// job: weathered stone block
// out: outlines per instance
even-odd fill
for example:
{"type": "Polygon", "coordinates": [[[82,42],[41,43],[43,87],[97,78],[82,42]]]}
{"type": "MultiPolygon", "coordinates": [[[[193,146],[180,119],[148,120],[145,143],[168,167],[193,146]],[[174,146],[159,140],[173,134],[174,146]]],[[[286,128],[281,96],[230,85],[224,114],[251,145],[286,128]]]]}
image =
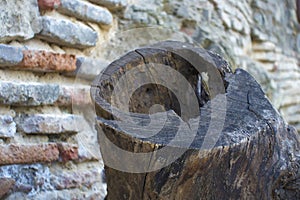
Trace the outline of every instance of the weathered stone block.
{"type": "Polygon", "coordinates": [[[60,158],[62,162],[66,162],[72,160],[78,160],[78,146],[74,144],[64,143],[58,143],[58,148],[60,152],[60,158]]]}
{"type": "Polygon", "coordinates": [[[56,175],[52,182],[55,188],[59,190],[66,189],[82,187],[84,186],[90,188],[94,183],[102,181],[101,180],[101,174],[100,170],[98,170],[92,169],[94,170],[86,171],[75,171],[67,173],[66,172],[62,172],[56,175]]]}
{"type": "Polygon", "coordinates": [[[85,25],[81,24],[76,24],[68,20],[60,19],[56,19],[52,17],[45,16],[43,17],[42,18],[42,31],[39,33],[38,37],[47,41],[53,43],[63,46],[67,46],[75,48],[83,49],[84,48],[95,46],[98,38],[97,33],[92,29],[85,25]]]}
{"type": "Polygon", "coordinates": [[[13,105],[25,105],[36,106],[41,105],[54,104],[57,100],[59,97],[59,85],[53,84],[37,84],[39,83],[34,84],[20,83],[4,82],[0,82],[0,103],[2,104],[13,105]]]}
{"type": "Polygon", "coordinates": [[[10,138],[14,137],[14,136],[16,132],[16,125],[11,116],[3,115],[4,116],[0,116],[0,138],[10,138]]]}
{"type": "Polygon", "coordinates": [[[37,115],[33,115],[22,117],[22,116],[18,119],[19,123],[18,126],[18,130],[23,132],[27,134],[55,134],[72,133],[76,133],[80,131],[81,130],[80,123],[84,119],[80,116],[72,115],[68,114],[64,115],[59,115],[39,114],[35,114],[37,115]]]}
{"type": "Polygon", "coordinates": [[[37,2],[36,0],[11,0],[9,1],[5,0],[0,2],[0,22],[1,26],[0,33],[0,42],[7,42],[16,39],[26,40],[34,37],[34,34],[40,32],[41,28],[40,17],[37,2]]]}
{"type": "Polygon", "coordinates": [[[59,159],[59,151],[56,143],[48,143],[46,144],[26,144],[28,145],[22,144],[21,144],[0,145],[0,165],[17,164],[35,163],[40,162],[50,162],[55,161],[59,159]]]}
{"type": "Polygon", "coordinates": [[[91,103],[89,92],[89,86],[60,86],[57,84],[25,83],[2,82],[0,82],[0,104],[8,105],[21,106],[29,106],[52,105],[60,105],[64,106],[73,105],[86,105],[91,103]]]}
{"type": "Polygon", "coordinates": [[[61,0],[61,4],[58,9],[58,11],[64,14],[77,18],[81,19],[85,21],[89,21],[104,25],[109,25],[112,23],[113,19],[112,15],[107,9],[97,6],[94,5],[90,3],[78,0],[61,0]]]}
{"type": "Polygon", "coordinates": [[[56,8],[61,4],[60,0],[38,0],[38,5],[40,9],[45,10],[52,10],[56,8]]]}
{"type": "Polygon", "coordinates": [[[0,199],[2,199],[9,191],[10,190],[11,190],[15,183],[15,180],[10,178],[0,178],[0,199]]]}
{"type": "Polygon", "coordinates": [[[6,198],[9,199],[104,199],[105,191],[103,185],[99,185],[102,183],[102,175],[101,170],[97,169],[101,165],[97,164],[92,165],[94,169],[66,170],[60,167],[52,167],[40,164],[32,164],[28,165],[16,165],[0,166],[0,177],[5,177],[0,180],[0,194],[4,193],[4,187],[2,187],[1,180],[7,180],[6,185],[13,183],[11,190],[11,194],[6,198]],[[93,194],[93,198],[88,197],[93,194]]]}
{"type": "Polygon", "coordinates": [[[276,47],[276,45],[274,43],[266,41],[267,42],[257,43],[252,44],[252,47],[253,51],[262,51],[264,52],[275,51],[276,47]]]}
{"type": "Polygon", "coordinates": [[[76,60],[76,70],[73,72],[64,73],[64,75],[69,76],[75,76],[79,78],[83,78],[88,80],[92,80],[104,69],[108,66],[109,62],[105,60],[99,59],[94,59],[86,57],[78,57],[76,60]]]}
{"type": "Polygon", "coordinates": [[[34,71],[40,71],[47,72],[51,71],[58,72],[67,72],[74,71],[76,68],[76,59],[75,55],[67,54],[63,54],[44,51],[37,51],[25,50],[23,51],[24,57],[22,61],[18,66],[22,69],[26,69],[34,71]]]}
{"type": "Polygon", "coordinates": [[[110,9],[120,9],[125,7],[126,5],[127,7],[128,1],[126,0],[88,0],[91,2],[104,6],[110,9]]]}
{"type": "Polygon", "coordinates": [[[9,46],[10,45],[6,45],[0,44],[0,66],[13,66],[21,62],[23,58],[23,54],[21,50],[21,49],[9,46]]]}
{"type": "Polygon", "coordinates": [[[61,88],[59,98],[57,102],[57,104],[62,105],[68,105],[72,104],[73,105],[84,106],[91,103],[90,92],[90,87],[88,86],[72,87],[64,86],[62,87],[61,88]]]}
{"type": "Polygon", "coordinates": [[[19,165],[15,164],[15,165],[0,166],[0,177],[6,177],[4,178],[15,180],[15,182],[11,195],[6,199],[29,199],[27,195],[29,195],[28,194],[32,196],[39,192],[40,191],[48,190],[52,190],[53,188],[50,181],[52,175],[48,167],[44,165],[38,164],[23,165],[19,165]],[[17,193],[24,195],[25,196],[20,197],[17,193]],[[16,198],[12,198],[11,196],[12,195],[16,198]]]}

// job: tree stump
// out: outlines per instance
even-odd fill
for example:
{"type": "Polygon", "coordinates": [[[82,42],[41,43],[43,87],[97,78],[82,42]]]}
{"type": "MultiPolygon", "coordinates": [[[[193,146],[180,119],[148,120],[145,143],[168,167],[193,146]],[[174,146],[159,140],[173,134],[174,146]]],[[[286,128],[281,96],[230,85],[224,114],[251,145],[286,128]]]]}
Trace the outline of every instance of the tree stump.
{"type": "Polygon", "coordinates": [[[91,89],[91,95],[95,103],[98,135],[102,155],[104,160],[108,191],[107,199],[198,199],[300,199],[300,163],[299,136],[295,129],[287,124],[271,104],[254,78],[242,69],[238,69],[233,73],[225,60],[213,53],[186,43],[167,41],[132,51],[110,64],[95,80],[91,89]]]}

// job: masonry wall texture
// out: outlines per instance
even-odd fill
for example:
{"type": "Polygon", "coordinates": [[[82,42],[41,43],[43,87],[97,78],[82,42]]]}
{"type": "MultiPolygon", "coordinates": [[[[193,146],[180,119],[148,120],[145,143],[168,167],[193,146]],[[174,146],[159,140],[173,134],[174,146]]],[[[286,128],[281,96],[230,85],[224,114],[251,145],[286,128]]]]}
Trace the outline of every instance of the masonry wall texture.
{"type": "Polygon", "coordinates": [[[104,199],[106,191],[103,175],[103,166],[94,125],[94,115],[89,92],[89,86],[96,75],[100,73],[109,63],[125,52],[139,46],[162,40],[171,39],[193,42],[224,56],[234,68],[240,67],[250,72],[262,85],[267,95],[282,114],[287,122],[296,127],[300,132],[300,69],[299,65],[300,41],[300,27],[297,19],[296,0],[124,0],[1,0],[0,5],[0,187],[0,199],[104,199]]]}

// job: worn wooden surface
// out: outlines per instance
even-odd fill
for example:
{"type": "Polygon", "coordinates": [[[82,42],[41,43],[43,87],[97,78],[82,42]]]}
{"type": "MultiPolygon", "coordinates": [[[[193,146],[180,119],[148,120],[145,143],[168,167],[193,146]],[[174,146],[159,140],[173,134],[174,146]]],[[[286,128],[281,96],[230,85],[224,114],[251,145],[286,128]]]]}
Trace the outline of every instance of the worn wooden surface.
{"type": "MultiPolygon", "coordinates": [[[[176,161],[159,170],[141,173],[130,173],[105,166],[108,188],[107,199],[254,199],[300,199],[300,146],[299,135],[293,127],[288,126],[266,97],[259,84],[244,70],[238,69],[233,73],[227,63],[219,56],[188,44],[170,41],[157,44],[130,52],[114,62],[94,81],[91,91],[95,103],[99,133],[103,131],[105,136],[110,142],[127,151],[138,153],[153,152],[150,160],[143,160],[139,162],[148,162],[149,169],[161,162],[161,158],[154,151],[164,147],[175,137],[182,121],[188,123],[190,127],[198,127],[196,135],[191,144],[176,161]],[[141,126],[125,121],[126,130],[120,128],[120,121],[112,111],[110,106],[111,96],[115,85],[125,72],[145,63],[162,63],[171,67],[183,74],[196,92],[199,72],[212,71],[208,74],[217,74],[216,77],[209,77],[207,88],[202,84],[198,107],[193,107],[183,116],[174,94],[167,88],[153,84],[138,89],[131,98],[129,113],[123,113],[138,124],[155,123],[159,124],[160,120],[165,117],[164,127],[151,137],[144,137],[143,133],[148,131],[146,126],[141,126]],[[221,133],[216,137],[214,146],[205,146],[205,138],[208,130],[221,133]],[[167,111],[163,113],[156,113],[151,116],[149,110],[152,104],[162,104],[167,111]],[[213,121],[218,121],[224,115],[224,120],[220,132],[218,125],[210,126],[213,121]],[[224,88],[217,88],[221,83],[224,88]],[[199,121],[193,120],[198,117],[199,121]],[[201,69],[196,67],[202,65],[201,69]]],[[[139,165],[139,163],[129,163],[130,159],[123,158],[110,151],[109,144],[104,140],[103,135],[99,134],[100,145],[105,164],[111,162],[124,162],[124,165],[139,165]]],[[[182,128],[180,132],[188,137],[190,130],[182,128]]],[[[173,145],[174,151],[183,147],[179,145],[173,145]]],[[[186,94],[186,101],[189,101],[189,94],[186,94]]],[[[169,77],[174,83],[176,88],[176,81],[169,77]]],[[[184,140],[183,136],[177,140],[184,140]]],[[[156,77],[160,75],[153,72],[156,77]]]]}

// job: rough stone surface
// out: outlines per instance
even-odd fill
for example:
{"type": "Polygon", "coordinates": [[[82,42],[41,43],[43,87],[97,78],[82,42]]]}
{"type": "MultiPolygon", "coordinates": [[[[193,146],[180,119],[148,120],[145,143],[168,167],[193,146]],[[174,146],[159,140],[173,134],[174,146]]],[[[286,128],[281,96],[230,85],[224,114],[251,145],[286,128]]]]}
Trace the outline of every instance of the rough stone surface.
{"type": "MultiPolygon", "coordinates": [[[[52,185],[51,184],[51,173],[48,167],[40,164],[33,164],[29,165],[13,165],[1,166],[0,169],[0,177],[4,177],[6,178],[15,180],[15,185],[12,190],[12,195],[13,195],[19,192],[19,193],[29,195],[29,196],[21,198],[22,199],[28,199],[33,196],[37,194],[38,192],[48,190],[52,190],[54,189],[52,185]]],[[[16,198],[14,199],[18,199],[20,198],[16,198]]]]}
{"type": "Polygon", "coordinates": [[[8,45],[6,45],[0,44],[0,66],[12,66],[16,65],[21,62],[23,58],[23,54],[21,50],[22,49],[12,47],[8,45]]]}
{"type": "Polygon", "coordinates": [[[45,10],[52,10],[58,7],[61,3],[61,1],[59,0],[38,0],[38,5],[40,9],[45,10]]]}
{"type": "Polygon", "coordinates": [[[58,11],[64,14],[86,21],[94,22],[100,24],[105,25],[109,25],[112,23],[113,19],[112,14],[105,8],[100,7],[80,0],[61,0],[61,4],[58,9],[58,11]]]}
{"type": "Polygon", "coordinates": [[[88,0],[91,2],[101,5],[113,10],[115,9],[119,9],[123,8],[128,4],[128,0],[88,0]]]}
{"type": "Polygon", "coordinates": [[[2,104],[13,105],[29,105],[36,106],[41,105],[54,104],[57,100],[59,97],[59,85],[55,84],[35,84],[31,83],[31,84],[24,83],[2,82],[0,82],[0,103],[2,104]]]}
{"type": "Polygon", "coordinates": [[[75,55],[69,54],[63,54],[44,51],[38,51],[24,50],[23,53],[24,57],[22,61],[18,66],[22,69],[25,69],[33,71],[39,71],[48,72],[52,71],[57,72],[67,72],[74,71],[76,68],[76,59],[75,55]]]}
{"type": "Polygon", "coordinates": [[[16,124],[11,116],[5,115],[0,115],[0,138],[10,138],[14,137],[14,136],[16,132],[16,124]]]}
{"type": "Polygon", "coordinates": [[[78,160],[78,146],[73,144],[65,143],[58,143],[58,148],[60,152],[60,158],[62,162],[66,162],[72,160],[78,160]]]}
{"type": "Polygon", "coordinates": [[[5,42],[10,41],[15,39],[26,40],[34,37],[34,34],[39,32],[41,29],[40,16],[36,0],[11,0],[9,1],[5,0],[0,1],[0,22],[1,26],[0,33],[0,42],[5,42]]]}
{"type": "Polygon", "coordinates": [[[59,151],[56,143],[49,143],[47,144],[26,144],[28,145],[18,144],[0,145],[0,165],[17,164],[24,164],[42,162],[50,162],[55,161],[59,159],[59,151]]]}
{"type": "Polygon", "coordinates": [[[15,183],[15,180],[10,178],[0,178],[0,189],[1,187],[0,194],[0,199],[2,199],[9,191],[10,190],[11,190],[15,183]]]}
{"type": "Polygon", "coordinates": [[[80,116],[72,115],[68,114],[62,115],[37,114],[35,115],[25,116],[21,116],[19,120],[18,126],[18,130],[23,132],[27,134],[67,134],[76,133],[80,131],[81,129],[80,124],[82,120],[85,120],[80,116]]]}
{"type": "MultiPolygon", "coordinates": [[[[40,164],[32,164],[30,165],[12,165],[0,167],[0,177],[4,177],[3,179],[11,180],[14,181],[14,187],[10,189],[12,191],[7,198],[8,199],[56,199],[104,199],[104,193],[99,192],[102,182],[102,174],[99,169],[91,168],[87,171],[83,170],[69,170],[65,171],[61,169],[49,168],[49,166],[40,164]]],[[[4,190],[1,186],[1,193],[4,190]]],[[[1,179],[0,184],[1,185],[1,179]]]]}
{"type": "Polygon", "coordinates": [[[53,178],[53,184],[55,188],[59,190],[71,188],[85,187],[89,188],[96,182],[102,181],[101,180],[101,174],[99,170],[95,169],[94,169],[90,171],[84,171],[64,172],[57,174],[57,178],[56,176],[54,180],[53,178]]]}
{"type": "Polygon", "coordinates": [[[58,99],[57,104],[62,105],[71,105],[69,104],[80,106],[85,106],[89,104],[91,104],[90,91],[90,87],[88,86],[77,87],[73,87],[63,86],[60,91],[60,95],[58,99]]]}
{"type": "Polygon", "coordinates": [[[38,36],[42,39],[43,39],[51,43],[54,43],[63,46],[67,46],[77,48],[85,48],[95,46],[98,38],[97,33],[92,29],[85,25],[81,24],[76,24],[68,20],[61,19],[57,19],[52,17],[51,17],[46,16],[42,17],[42,30],[39,34],[38,36]]]}
{"type": "Polygon", "coordinates": [[[0,82],[0,104],[8,105],[21,106],[30,106],[53,105],[60,105],[64,106],[75,105],[81,105],[83,106],[91,103],[88,86],[61,86],[57,84],[52,84],[30,83],[20,83],[6,82],[2,81],[4,82],[0,82]]]}
{"type": "Polygon", "coordinates": [[[108,66],[109,62],[105,60],[101,59],[94,59],[86,57],[78,57],[76,61],[76,71],[67,73],[64,73],[64,75],[69,76],[75,76],[78,78],[83,78],[89,80],[94,80],[95,77],[104,69],[108,66]]]}

